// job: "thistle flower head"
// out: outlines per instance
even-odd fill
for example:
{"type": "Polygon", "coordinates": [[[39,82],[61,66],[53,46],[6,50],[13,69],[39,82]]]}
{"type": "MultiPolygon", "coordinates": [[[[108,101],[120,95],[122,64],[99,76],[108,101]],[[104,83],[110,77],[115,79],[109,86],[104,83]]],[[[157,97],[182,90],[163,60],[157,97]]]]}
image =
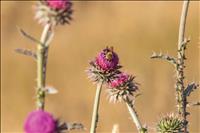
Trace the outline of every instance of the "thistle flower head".
{"type": "Polygon", "coordinates": [[[121,73],[119,74],[108,84],[109,88],[108,91],[110,101],[115,102],[123,100],[126,101],[132,101],[134,98],[134,94],[138,88],[137,83],[134,81],[134,77],[125,73],[121,73]]]}
{"type": "Polygon", "coordinates": [[[111,81],[113,82],[110,82],[110,87],[112,88],[116,88],[124,85],[124,83],[128,81],[129,77],[129,75],[124,73],[121,73],[116,76],[118,77],[111,81]]]}
{"type": "Polygon", "coordinates": [[[40,110],[36,110],[38,111],[34,111],[29,114],[26,120],[24,125],[24,129],[26,133],[55,133],[56,131],[56,121],[53,117],[52,115],[47,112],[40,110]]]}
{"type": "Polygon", "coordinates": [[[68,3],[68,0],[47,0],[47,3],[51,8],[59,10],[60,9],[65,9],[68,5],[67,1],[68,3]]]}
{"type": "Polygon", "coordinates": [[[40,24],[44,25],[48,23],[52,24],[53,25],[61,24],[62,25],[68,23],[72,18],[71,19],[72,9],[72,2],[71,4],[70,0],[41,0],[36,4],[35,9],[36,12],[35,17],[38,21],[40,24]]]}
{"type": "Polygon", "coordinates": [[[172,113],[173,114],[170,114],[166,116],[165,116],[162,118],[161,119],[157,124],[157,131],[161,133],[179,133],[183,131],[181,131],[183,127],[183,121],[176,115],[172,113]]]}
{"type": "Polygon", "coordinates": [[[112,47],[107,47],[101,51],[94,60],[90,62],[90,66],[87,71],[90,79],[95,82],[99,82],[99,81],[103,80],[107,82],[111,81],[112,77],[113,79],[115,75],[120,73],[119,69],[122,67],[119,64],[119,60],[118,56],[114,51],[112,47]]]}
{"type": "Polygon", "coordinates": [[[117,54],[113,51],[113,47],[109,48],[108,47],[104,49],[98,54],[95,61],[96,63],[99,67],[101,69],[104,71],[106,71],[111,70],[116,68],[119,62],[119,59],[117,54]]]}

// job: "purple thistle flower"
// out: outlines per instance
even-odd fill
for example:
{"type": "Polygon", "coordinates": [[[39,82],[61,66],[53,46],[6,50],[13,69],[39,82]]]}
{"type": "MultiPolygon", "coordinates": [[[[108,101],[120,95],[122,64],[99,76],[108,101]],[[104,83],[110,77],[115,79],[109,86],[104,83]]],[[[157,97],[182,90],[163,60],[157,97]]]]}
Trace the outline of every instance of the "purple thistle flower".
{"type": "Polygon", "coordinates": [[[24,125],[24,129],[26,133],[55,133],[56,131],[56,126],[57,122],[56,121],[53,117],[52,115],[47,112],[40,110],[36,110],[38,111],[34,111],[29,114],[26,120],[24,125]]]}
{"type": "Polygon", "coordinates": [[[134,93],[135,93],[137,89],[138,91],[138,86],[136,85],[138,85],[134,80],[135,77],[132,76],[125,73],[121,73],[119,74],[110,82],[108,84],[109,89],[108,90],[109,97],[111,102],[117,102],[118,100],[121,101],[121,100],[128,101],[133,101],[134,97],[134,93]]]}
{"type": "Polygon", "coordinates": [[[119,69],[122,67],[119,64],[119,60],[118,55],[114,52],[113,47],[107,47],[101,51],[94,60],[90,62],[90,66],[87,70],[88,74],[88,76],[91,80],[95,82],[99,82],[103,80],[107,82],[110,82],[115,76],[116,75],[120,73],[119,69]]]}
{"type": "Polygon", "coordinates": [[[110,82],[110,86],[111,88],[115,88],[120,86],[124,86],[122,85],[127,82],[129,78],[129,75],[124,73],[122,73],[118,75],[117,78],[110,82]]]}
{"type": "Polygon", "coordinates": [[[68,5],[69,1],[70,0],[47,0],[48,5],[52,8],[55,9],[60,10],[58,9],[63,9],[67,8],[67,7],[69,4],[68,5]]]}
{"type": "Polygon", "coordinates": [[[36,12],[35,17],[38,21],[40,24],[44,25],[49,23],[53,25],[61,24],[62,25],[68,23],[69,25],[69,21],[73,18],[71,18],[72,11],[73,13],[72,6],[72,2],[71,4],[70,0],[41,0],[36,4],[35,9],[36,12]]]}
{"type": "Polygon", "coordinates": [[[117,54],[113,51],[113,47],[109,48],[108,47],[106,48],[102,51],[100,52],[96,58],[96,62],[95,60],[96,64],[100,67],[99,68],[105,71],[112,70],[110,69],[115,69],[117,66],[119,62],[119,59],[117,54]]]}

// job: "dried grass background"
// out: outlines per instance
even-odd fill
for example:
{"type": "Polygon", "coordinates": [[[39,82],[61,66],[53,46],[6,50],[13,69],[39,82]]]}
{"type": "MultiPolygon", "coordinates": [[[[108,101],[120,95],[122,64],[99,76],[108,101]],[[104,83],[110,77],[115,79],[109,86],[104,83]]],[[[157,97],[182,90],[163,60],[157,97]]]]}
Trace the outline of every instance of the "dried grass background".
{"type": "MultiPolygon", "coordinates": [[[[87,129],[89,130],[90,125],[95,87],[86,77],[85,69],[88,65],[88,61],[94,57],[101,49],[108,45],[112,45],[120,57],[120,61],[124,68],[122,69],[137,76],[136,80],[141,84],[140,88],[142,95],[137,99],[136,104],[137,109],[143,122],[148,124],[150,128],[154,127],[155,123],[161,115],[175,110],[174,70],[171,64],[164,62],[150,59],[152,51],[161,51],[176,56],[179,20],[182,6],[182,2],[149,2],[145,1],[141,2],[81,2],[75,1],[73,7],[75,11],[73,15],[74,20],[70,25],[62,26],[58,26],[55,31],[55,36],[51,45],[47,71],[47,84],[54,86],[60,91],[55,95],[49,95],[46,100],[46,109],[57,117],[70,122],[77,121],[83,122],[87,129]]],[[[36,82],[36,63],[28,57],[14,53],[14,49],[19,47],[34,48],[34,44],[23,38],[18,32],[16,26],[20,26],[26,31],[39,38],[43,28],[33,20],[33,11],[31,7],[34,2],[22,1],[3,1],[1,4],[1,17],[2,21],[1,28],[1,65],[2,69],[1,78],[1,128],[1,133],[7,133],[22,132],[23,123],[27,113],[35,108],[34,98],[36,82]]],[[[189,13],[187,22],[186,35],[191,37],[191,42],[188,47],[187,51],[186,72],[186,81],[199,81],[199,27],[199,19],[200,13],[199,6],[199,2],[192,1],[189,8],[189,13]]],[[[106,98],[106,94],[103,92],[101,104],[98,132],[103,133],[111,132],[113,124],[118,123],[121,133],[132,133],[137,131],[131,119],[124,104],[109,104],[106,98]]],[[[190,108],[191,114],[189,117],[190,122],[189,127],[191,133],[196,133],[200,132],[200,112],[198,107],[190,108]]],[[[192,94],[189,100],[192,101],[199,99],[200,91],[192,94]]]]}

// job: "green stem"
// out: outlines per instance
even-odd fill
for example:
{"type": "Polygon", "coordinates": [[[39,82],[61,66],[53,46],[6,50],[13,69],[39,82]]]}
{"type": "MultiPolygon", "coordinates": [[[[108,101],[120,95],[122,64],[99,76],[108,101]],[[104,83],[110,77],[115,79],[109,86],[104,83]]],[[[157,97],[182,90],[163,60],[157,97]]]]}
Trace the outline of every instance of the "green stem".
{"type": "Polygon", "coordinates": [[[100,101],[100,98],[102,86],[104,81],[101,81],[97,86],[95,100],[94,101],[93,112],[91,126],[90,133],[96,133],[96,131],[98,120],[98,116],[99,118],[98,113],[100,101]]]}
{"type": "Polygon", "coordinates": [[[44,28],[43,32],[41,36],[41,40],[40,40],[42,44],[43,45],[38,45],[37,50],[37,93],[36,91],[37,99],[37,108],[40,109],[44,110],[45,102],[45,94],[44,87],[45,89],[46,72],[46,60],[48,48],[47,42],[47,38],[49,31],[51,27],[50,23],[49,25],[48,23],[44,28]]]}
{"type": "Polygon", "coordinates": [[[133,120],[133,122],[134,122],[139,133],[147,133],[147,129],[143,127],[137,114],[136,110],[134,108],[132,103],[128,101],[127,100],[126,104],[129,112],[133,120]]]}

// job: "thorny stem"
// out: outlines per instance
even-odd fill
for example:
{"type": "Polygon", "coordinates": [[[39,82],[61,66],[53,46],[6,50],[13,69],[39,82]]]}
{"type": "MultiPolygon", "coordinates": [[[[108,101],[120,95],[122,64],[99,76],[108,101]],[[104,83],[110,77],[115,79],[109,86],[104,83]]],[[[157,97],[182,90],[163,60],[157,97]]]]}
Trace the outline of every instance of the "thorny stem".
{"type": "Polygon", "coordinates": [[[178,51],[177,66],[177,70],[176,77],[177,75],[176,89],[177,95],[176,93],[178,108],[178,112],[181,116],[184,122],[184,133],[185,133],[189,132],[187,130],[187,114],[186,110],[187,102],[187,98],[184,94],[184,88],[185,90],[184,83],[184,71],[185,65],[184,67],[185,54],[185,46],[182,46],[186,44],[184,44],[185,28],[187,15],[188,11],[189,4],[189,0],[183,2],[182,12],[181,14],[179,30],[178,47],[178,51]]]}
{"type": "Polygon", "coordinates": [[[97,86],[95,99],[94,102],[93,112],[91,126],[90,133],[96,133],[96,130],[99,116],[98,113],[99,106],[100,102],[100,98],[102,86],[104,81],[101,81],[97,86]]]}
{"type": "Polygon", "coordinates": [[[126,101],[126,104],[129,112],[133,120],[133,122],[134,122],[139,133],[147,133],[147,129],[143,127],[143,125],[141,123],[137,113],[134,107],[132,102],[130,101],[126,101]]]}
{"type": "Polygon", "coordinates": [[[45,89],[44,91],[45,86],[46,74],[46,64],[47,60],[48,48],[47,39],[49,35],[49,31],[51,30],[51,26],[52,25],[49,24],[45,25],[43,32],[41,36],[41,40],[40,40],[42,44],[43,45],[38,45],[37,50],[37,93],[36,91],[37,99],[37,108],[40,109],[44,110],[45,102],[45,89]]]}

